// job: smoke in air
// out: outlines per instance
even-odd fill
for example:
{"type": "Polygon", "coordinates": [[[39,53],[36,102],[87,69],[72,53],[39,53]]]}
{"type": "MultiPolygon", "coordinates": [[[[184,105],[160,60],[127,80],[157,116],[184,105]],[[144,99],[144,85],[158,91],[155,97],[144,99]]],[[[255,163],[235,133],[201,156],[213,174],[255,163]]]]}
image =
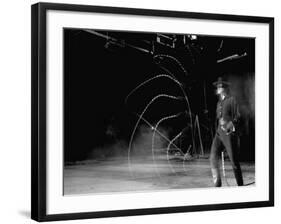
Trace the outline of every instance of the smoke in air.
{"type": "MultiPolygon", "coordinates": [[[[154,129],[145,125],[140,125],[133,142],[130,155],[132,158],[140,156],[150,157],[151,159],[152,151],[152,141],[154,129]]],[[[116,138],[112,143],[99,147],[93,148],[89,155],[88,159],[108,159],[116,157],[128,157],[128,147],[129,145],[127,140],[121,139],[116,138]]],[[[158,132],[155,132],[154,137],[154,141],[153,148],[156,155],[158,151],[165,150],[169,142],[162,136],[169,138],[167,129],[166,131],[163,127],[157,127],[158,132]],[[159,131],[161,134],[160,136],[159,131]]]]}

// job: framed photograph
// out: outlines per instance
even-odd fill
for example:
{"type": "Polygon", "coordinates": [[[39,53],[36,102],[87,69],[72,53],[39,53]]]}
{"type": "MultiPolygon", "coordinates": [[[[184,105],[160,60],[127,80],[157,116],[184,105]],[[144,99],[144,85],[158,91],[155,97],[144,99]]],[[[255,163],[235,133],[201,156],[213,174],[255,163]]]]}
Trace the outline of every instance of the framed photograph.
{"type": "Polygon", "coordinates": [[[169,213],[274,206],[274,18],[143,9],[43,3],[32,5],[32,219],[43,221],[169,213]]]}

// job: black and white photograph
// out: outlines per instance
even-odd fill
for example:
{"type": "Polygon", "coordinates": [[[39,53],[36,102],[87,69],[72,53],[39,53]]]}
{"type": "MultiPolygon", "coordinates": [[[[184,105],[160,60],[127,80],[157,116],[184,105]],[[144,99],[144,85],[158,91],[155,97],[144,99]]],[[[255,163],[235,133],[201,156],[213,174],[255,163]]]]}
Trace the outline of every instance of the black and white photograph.
{"type": "Polygon", "coordinates": [[[32,6],[32,58],[31,106],[32,111],[31,134],[32,146],[31,169],[31,218],[38,221],[47,221],[176,213],[274,206],[274,28],[274,18],[259,16],[178,11],[67,4],[39,3],[32,6]]]}
{"type": "Polygon", "coordinates": [[[175,33],[142,32],[73,28],[64,27],[63,32],[63,116],[63,158],[64,162],[63,173],[63,192],[64,196],[73,195],[112,194],[119,193],[185,190],[203,188],[250,188],[255,186],[255,92],[255,37],[241,37],[206,35],[191,33],[182,34],[175,33]]]}
{"type": "Polygon", "coordinates": [[[281,68],[280,64],[281,16],[278,1],[220,0],[173,1],[147,0],[96,0],[28,1],[2,1],[0,14],[1,20],[0,112],[1,186],[1,223],[28,224],[43,222],[66,224],[133,224],[158,223],[163,224],[186,223],[199,224],[276,223],[281,213],[281,199],[279,192],[281,188],[281,149],[281,100],[281,68]]]}

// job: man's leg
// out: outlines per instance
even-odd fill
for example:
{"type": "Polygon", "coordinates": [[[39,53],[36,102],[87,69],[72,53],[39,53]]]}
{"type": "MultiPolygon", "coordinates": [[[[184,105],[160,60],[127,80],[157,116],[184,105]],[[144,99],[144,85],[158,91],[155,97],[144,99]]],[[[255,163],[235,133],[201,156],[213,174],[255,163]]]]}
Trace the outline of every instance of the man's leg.
{"type": "Polygon", "coordinates": [[[220,170],[219,165],[220,151],[222,144],[220,139],[217,133],[216,134],[213,140],[211,148],[210,157],[211,170],[212,174],[213,180],[215,187],[221,187],[222,184],[221,179],[220,170]]]}
{"type": "Polygon", "coordinates": [[[242,173],[238,157],[238,140],[236,135],[230,134],[231,135],[226,135],[222,136],[222,141],[225,147],[232,165],[234,173],[235,178],[238,186],[243,186],[243,180],[242,173]]]}

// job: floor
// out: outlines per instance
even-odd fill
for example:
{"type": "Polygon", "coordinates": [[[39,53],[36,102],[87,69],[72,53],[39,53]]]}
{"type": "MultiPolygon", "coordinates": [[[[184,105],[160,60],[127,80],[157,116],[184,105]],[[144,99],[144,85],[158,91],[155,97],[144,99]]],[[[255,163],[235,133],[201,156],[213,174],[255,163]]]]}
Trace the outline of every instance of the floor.
{"type": "MultiPolygon", "coordinates": [[[[150,191],[157,190],[180,189],[196,188],[213,187],[209,162],[208,158],[203,158],[183,160],[182,156],[177,156],[168,159],[164,156],[155,158],[143,157],[132,158],[128,161],[127,157],[118,157],[100,160],[89,160],[72,163],[65,166],[64,173],[64,195],[103,193],[112,192],[150,191]]],[[[241,164],[245,186],[253,186],[255,183],[255,164],[243,162],[241,164]]],[[[225,178],[222,171],[223,187],[236,186],[236,184],[230,163],[226,158],[225,163],[225,178]]]]}

